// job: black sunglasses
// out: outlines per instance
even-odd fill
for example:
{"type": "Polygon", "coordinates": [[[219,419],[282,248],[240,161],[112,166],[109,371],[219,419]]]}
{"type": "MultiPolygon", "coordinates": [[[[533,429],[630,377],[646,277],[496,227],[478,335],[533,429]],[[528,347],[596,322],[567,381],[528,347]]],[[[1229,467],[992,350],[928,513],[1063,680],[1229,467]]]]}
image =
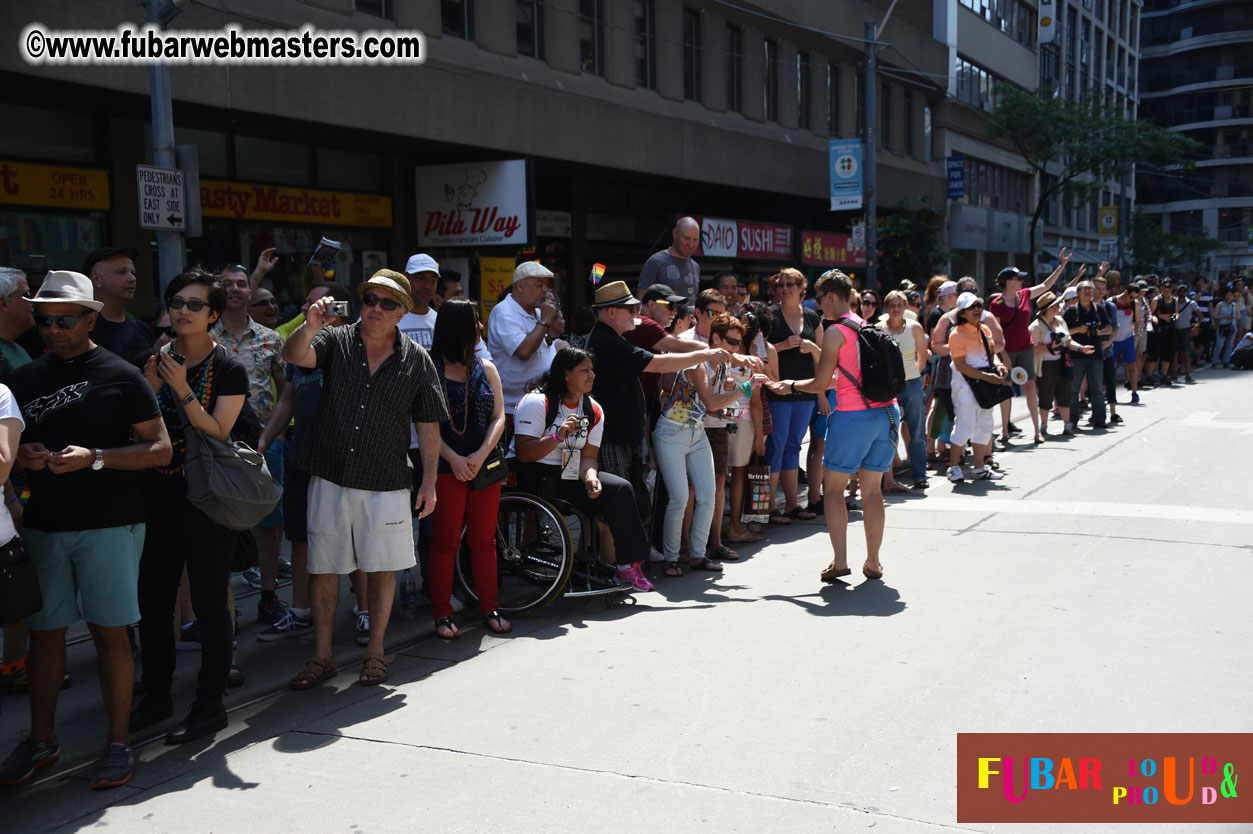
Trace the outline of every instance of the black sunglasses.
{"type": "Polygon", "coordinates": [[[725,343],[733,347],[737,347],[742,344],[742,339],[733,339],[728,337],[724,337],[723,339],[725,343]]]}
{"type": "Polygon", "coordinates": [[[51,316],[39,314],[34,314],[33,319],[37,327],[41,329],[48,329],[54,324],[60,330],[70,330],[75,328],[78,324],[80,319],[84,318],[88,314],[71,315],[51,316]]]}
{"type": "Polygon", "coordinates": [[[208,302],[203,300],[194,298],[190,299],[186,299],[178,296],[174,296],[167,301],[168,308],[172,310],[177,310],[185,308],[194,313],[198,312],[209,306],[208,302]]]}
{"type": "Polygon", "coordinates": [[[167,336],[168,338],[173,339],[177,336],[175,330],[172,326],[158,327],[158,334],[167,336]]]}
{"type": "Polygon", "coordinates": [[[278,305],[276,300],[272,299],[267,299],[269,300],[254,301],[249,304],[250,307],[254,306],[258,306],[277,307],[278,305]]]}
{"type": "Polygon", "coordinates": [[[361,297],[364,306],[377,306],[386,311],[394,311],[403,307],[399,302],[388,298],[378,296],[372,293],[367,293],[361,297]]]}

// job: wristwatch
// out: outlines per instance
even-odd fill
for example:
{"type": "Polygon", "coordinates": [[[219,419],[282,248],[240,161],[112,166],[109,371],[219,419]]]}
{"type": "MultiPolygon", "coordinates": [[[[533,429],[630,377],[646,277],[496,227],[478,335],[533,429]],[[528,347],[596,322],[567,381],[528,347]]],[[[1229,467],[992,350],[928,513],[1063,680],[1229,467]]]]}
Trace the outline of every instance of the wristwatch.
{"type": "Polygon", "coordinates": [[[90,468],[94,471],[98,471],[104,468],[103,450],[98,448],[93,450],[94,452],[94,460],[90,468]]]}

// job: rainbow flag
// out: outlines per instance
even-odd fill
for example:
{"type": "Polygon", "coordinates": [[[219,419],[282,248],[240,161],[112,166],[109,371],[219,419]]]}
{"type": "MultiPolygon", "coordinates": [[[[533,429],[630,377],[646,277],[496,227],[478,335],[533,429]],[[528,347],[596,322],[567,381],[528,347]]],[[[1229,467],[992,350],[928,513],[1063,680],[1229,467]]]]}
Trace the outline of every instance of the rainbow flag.
{"type": "Polygon", "coordinates": [[[590,281],[594,284],[599,284],[605,273],[605,265],[598,263],[594,263],[589,276],[590,281]]]}

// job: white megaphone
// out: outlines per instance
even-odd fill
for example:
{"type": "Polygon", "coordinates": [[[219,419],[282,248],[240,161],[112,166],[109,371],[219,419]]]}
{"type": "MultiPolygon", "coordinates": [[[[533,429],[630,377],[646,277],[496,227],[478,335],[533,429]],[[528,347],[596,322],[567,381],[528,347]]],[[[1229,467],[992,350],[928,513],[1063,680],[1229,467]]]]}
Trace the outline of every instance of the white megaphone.
{"type": "Polygon", "coordinates": [[[1015,384],[1021,386],[1028,380],[1028,373],[1023,367],[1015,366],[1010,373],[1010,379],[1015,384]]]}

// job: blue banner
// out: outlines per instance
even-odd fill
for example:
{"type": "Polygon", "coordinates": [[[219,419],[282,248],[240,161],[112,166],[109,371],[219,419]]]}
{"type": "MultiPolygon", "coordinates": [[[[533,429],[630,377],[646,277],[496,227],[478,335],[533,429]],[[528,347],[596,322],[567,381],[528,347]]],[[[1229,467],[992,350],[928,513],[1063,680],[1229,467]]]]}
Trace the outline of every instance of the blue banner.
{"type": "Polygon", "coordinates": [[[859,139],[850,140],[830,140],[829,145],[829,174],[830,178],[831,210],[851,210],[863,208],[862,161],[862,145],[859,139]]]}
{"type": "Polygon", "coordinates": [[[946,161],[948,198],[955,199],[964,197],[965,168],[964,163],[964,156],[958,155],[950,155],[946,161]]]}

